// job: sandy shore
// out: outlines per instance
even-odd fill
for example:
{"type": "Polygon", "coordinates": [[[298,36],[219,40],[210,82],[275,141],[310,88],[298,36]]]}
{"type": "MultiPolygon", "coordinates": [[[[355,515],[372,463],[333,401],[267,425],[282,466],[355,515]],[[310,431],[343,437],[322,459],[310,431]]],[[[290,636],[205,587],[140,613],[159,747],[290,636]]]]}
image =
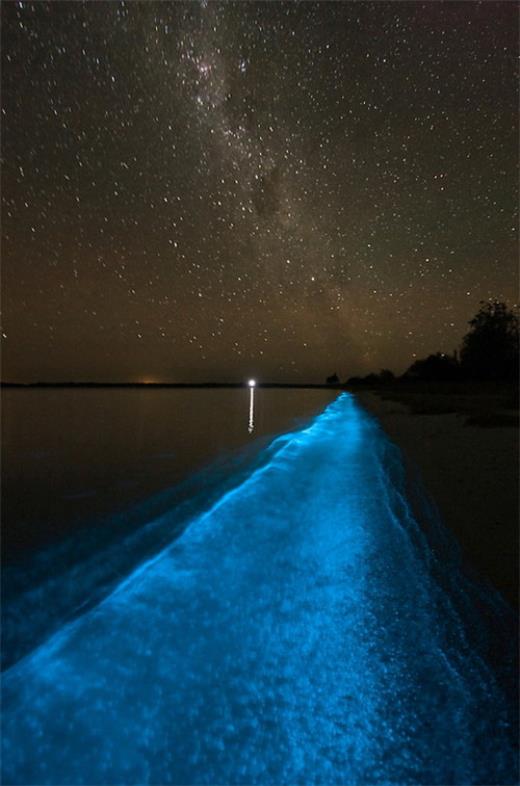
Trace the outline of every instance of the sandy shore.
{"type": "Polygon", "coordinates": [[[457,414],[411,414],[404,404],[383,399],[374,393],[363,392],[355,396],[362,405],[379,419],[386,433],[402,450],[406,460],[417,467],[427,490],[436,502],[444,521],[458,540],[468,561],[482,576],[487,577],[512,605],[518,605],[518,430],[513,427],[483,427],[466,425],[466,416],[457,414]]]}

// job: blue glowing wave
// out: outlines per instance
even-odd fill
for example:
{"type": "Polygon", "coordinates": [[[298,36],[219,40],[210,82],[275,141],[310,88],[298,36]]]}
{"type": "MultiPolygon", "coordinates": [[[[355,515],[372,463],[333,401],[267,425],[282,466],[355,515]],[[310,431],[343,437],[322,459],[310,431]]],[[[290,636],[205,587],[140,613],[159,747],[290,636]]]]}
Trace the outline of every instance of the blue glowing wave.
{"type": "Polygon", "coordinates": [[[514,644],[507,653],[508,612],[497,597],[468,582],[461,573],[457,553],[430,510],[418,527],[418,512],[410,510],[399,453],[351,396],[343,394],[307,428],[274,441],[268,462],[195,519],[177,540],[141,565],[101,603],[71,623],[5,673],[3,689],[3,782],[51,784],[338,784],[495,784],[515,782],[514,707],[506,697],[507,671],[514,644]],[[490,666],[489,646],[501,640],[500,670],[490,666]]]}

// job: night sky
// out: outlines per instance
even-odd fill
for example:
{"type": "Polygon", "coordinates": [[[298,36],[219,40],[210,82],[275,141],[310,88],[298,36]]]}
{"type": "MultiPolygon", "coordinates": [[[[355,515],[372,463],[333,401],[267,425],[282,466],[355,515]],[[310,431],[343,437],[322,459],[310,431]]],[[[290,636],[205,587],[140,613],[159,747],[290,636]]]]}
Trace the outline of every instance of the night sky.
{"type": "Polygon", "coordinates": [[[457,348],[481,299],[500,298],[513,305],[517,298],[517,4],[513,2],[290,2],[4,2],[2,8],[3,380],[239,381],[250,375],[275,381],[321,381],[335,370],[342,378],[386,367],[401,373],[417,356],[457,348]]]}

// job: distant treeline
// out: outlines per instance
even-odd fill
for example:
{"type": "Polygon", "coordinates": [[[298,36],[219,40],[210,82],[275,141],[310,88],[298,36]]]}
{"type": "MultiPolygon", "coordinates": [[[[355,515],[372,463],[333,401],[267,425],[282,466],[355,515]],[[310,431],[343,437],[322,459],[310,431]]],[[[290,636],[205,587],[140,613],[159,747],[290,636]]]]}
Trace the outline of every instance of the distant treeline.
{"type": "MultiPolygon", "coordinates": [[[[401,377],[396,377],[391,370],[384,369],[377,373],[372,373],[364,377],[350,377],[345,384],[349,387],[364,386],[383,386],[400,381],[454,382],[459,381],[496,381],[514,383],[518,381],[519,369],[519,320],[516,312],[502,302],[494,301],[488,302],[482,301],[480,308],[474,318],[469,321],[470,329],[464,337],[460,350],[456,350],[451,354],[439,352],[417,360],[409,367],[401,377]]],[[[326,379],[329,384],[337,384],[339,380],[336,374],[326,379]]]]}

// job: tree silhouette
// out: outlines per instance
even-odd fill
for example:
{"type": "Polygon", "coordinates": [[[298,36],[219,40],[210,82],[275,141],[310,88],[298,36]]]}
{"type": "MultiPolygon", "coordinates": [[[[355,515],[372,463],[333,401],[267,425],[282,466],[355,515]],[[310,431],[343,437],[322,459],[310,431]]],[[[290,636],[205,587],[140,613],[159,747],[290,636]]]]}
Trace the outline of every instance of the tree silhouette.
{"type": "Polygon", "coordinates": [[[449,381],[458,379],[460,376],[460,369],[455,355],[451,356],[443,353],[430,354],[427,358],[417,360],[409,367],[404,376],[409,379],[415,379],[427,381],[449,381]]]}
{"type": "Polygon", "coordinates": [[[395,381],[395,375],[391,370],[387,369],[382,369],[379,374],[379,381],[383,384],[387,384],[391,383],[395,381]]]}
{"type": "Polygon", "coordinates": [[[491,379],[512,380],[518,377],[519,365],[518,361],[519,343],[519,320],[517,314],[504,303],[498,301],[486,302],[481,300],[481,307],[475,316],[469,323],[470,329],[464,338],[460,355],[462,370],[468,377],[476,379],[491,379]]]}
{"type": "Polygon", "coordinates": [[[333,375],[327,377],[326,379],[326,383],[329,384],[338,384],[340,381],[338,376],[335,372],[333,375]]]}

